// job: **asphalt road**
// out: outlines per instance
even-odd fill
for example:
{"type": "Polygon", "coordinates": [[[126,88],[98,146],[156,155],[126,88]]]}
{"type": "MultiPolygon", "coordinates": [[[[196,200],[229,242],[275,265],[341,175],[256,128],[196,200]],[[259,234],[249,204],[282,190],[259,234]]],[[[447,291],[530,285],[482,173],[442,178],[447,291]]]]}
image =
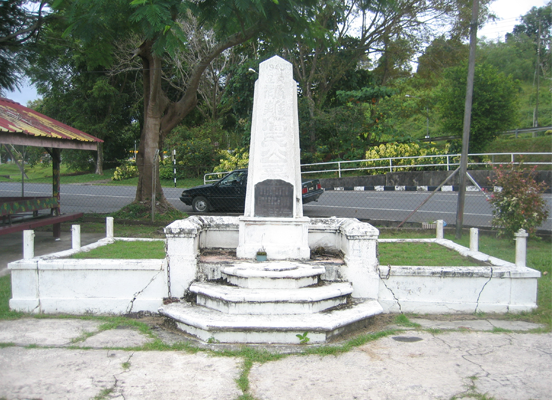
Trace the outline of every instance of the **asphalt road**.
{"type": "MultiPolygon", "coordinates": [[[[429,196],[430,192],[327,191],[321,196],[319,201],[310,203],[304,205],[304,215],[312,217],[352,217],[368,220],[402,221],[429,196]]],[[[128,204],[134,199],[136,188],[131,186],[115,186],[71,184],[61,186],[61,210],[65,213],[77,212],[94,213],[106,213],[116,211],[128,204]]],[[[450,223],[455,223],[458,192],[438,192],[409,219],[410,222],[428,222],[440,219],[450,223]]],[[[490,207],[482,193],[476,192],[467,192],[464,214],[464,224],[468,226],[489,227],[492,216],[490,207]]],[[[191,207],[183,204],[178,198],[182,190],[181,188],[164,188],[165,197],[179,210],[192,213],[191,207]]],[[[52,188],[50,184],[25,184],[24,196],[50,196],[52,188]]],[[[0,197],[21,196],[21,183],[2,183],[0,185],[0,197]]],[[[540,229],[552,230],[552,217],[549,217],[540,229]]],[[[552,209],[552,195],[544,194],[545,199],[552,209]]]]}

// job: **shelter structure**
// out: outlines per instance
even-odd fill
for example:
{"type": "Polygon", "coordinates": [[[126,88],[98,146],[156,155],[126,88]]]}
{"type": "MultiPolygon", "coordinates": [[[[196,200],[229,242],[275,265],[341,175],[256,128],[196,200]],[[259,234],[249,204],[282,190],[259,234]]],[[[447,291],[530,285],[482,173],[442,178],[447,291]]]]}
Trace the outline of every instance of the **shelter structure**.
{"type": "Polygon", "coordinates": [[[60,166],[62,149],[73,149],[97,151],[98,147],[102,140],[79,130],[62,123],[6,98],[0,98],[0,144],[8,146],[19,145],[38,147],[42,147],[52,156],[52,196],[42,197],[0,197],[0,211],[2,218],[2,224],[0,228],[0,234],[10,233],[52,224],[54,228],[54,238],[60,238],[60,223],[79,218],[83,213],[71,214],[61,214],[60,205],[60,166]],[[50,209],[49,215],[39,217],[39,210],[50,209]]]}

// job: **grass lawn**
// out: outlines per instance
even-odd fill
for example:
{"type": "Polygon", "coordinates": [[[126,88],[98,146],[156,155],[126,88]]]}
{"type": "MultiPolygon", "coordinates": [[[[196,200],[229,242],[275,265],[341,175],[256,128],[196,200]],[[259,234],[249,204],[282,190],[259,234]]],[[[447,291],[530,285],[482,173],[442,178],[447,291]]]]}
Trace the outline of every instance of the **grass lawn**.
{"type": "MultiPolygon", "coordinates": [[[[89,172],[76,172],[68,170],[64,164],[61,164],[61,184],[78,183],[87,183],[99,181],[104,181],[97,184],[119,186],[137,186],[138,178],[133,178],[121,181],[115,181],[111,180],[115,169],[108,169],[101,175],[89,172]]],[[[32,167],[25,166],[25,171],[28,177],[24,182],[33,183],[52,183],[52,165],[38,164],[32,167]]],[[[21,173],[17,165],[4,163],[0,165],[0,182],[21,182],[21,173]],[[9,176],[9,178],[3,177],[5,175],[9,176]]],[[[203,185],[203,178],[188,178],[186,179],[177,179],[177,188],[186,188],[203,185]]],[[[174,181],[170,180],[161,180],[162,187],[174,187],[174,181]]]]}
{"type": "Polygon", "coordinates": [[[94,249],[88,252],[83,252],[72,255],[72,258],[79,259],[161,259],[165,258],[165,245],[164,241],[155,241],[151,242],[137,241],[131,242],[121,241],[117,241],[111,244],[94,249]]]}

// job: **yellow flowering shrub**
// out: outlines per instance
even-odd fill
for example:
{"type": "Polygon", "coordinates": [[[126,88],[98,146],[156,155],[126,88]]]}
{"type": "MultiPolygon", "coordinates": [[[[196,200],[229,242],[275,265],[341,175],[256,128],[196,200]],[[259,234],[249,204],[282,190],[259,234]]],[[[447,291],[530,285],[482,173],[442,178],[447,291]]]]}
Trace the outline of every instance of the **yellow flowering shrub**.
{"type": "Polygon", "coordinates": [[[421,146],[416,143],[388,143],[376,146],[367,151],[364,159],[371,160],[360,163],[362,167],[374,168],[379,167],[386,167],[379,169],[371,169],[366,171],[367,174],[384,174],[390,171],[391,166],[388,158],[403,157],[412,157],[410,158],[398,159],[392,160],[392,168],[393,172],[421,169],[438,169],[438,166],[432,167],[412,167],[423,164],[446,164],[446,157],[428,158],[422,156],[446,154],[449,148],[448,143],[444,150],[439,149],[435,147],[429,147],[421,146]]]}

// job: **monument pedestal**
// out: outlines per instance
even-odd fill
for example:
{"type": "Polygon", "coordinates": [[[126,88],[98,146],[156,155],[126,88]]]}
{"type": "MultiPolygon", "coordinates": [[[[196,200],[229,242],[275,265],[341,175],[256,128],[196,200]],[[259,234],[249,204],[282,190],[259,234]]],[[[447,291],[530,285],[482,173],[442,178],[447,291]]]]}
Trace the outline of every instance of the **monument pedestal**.
{"type": "Polygon", "coordinates": [[[239,217],[239,243],[236,253],[238,258],[254,259],[258,251],[265,251],[269,260],[277,260],[290,259],[305,260],[310,258],[310,249],[308,243],[308,228],[310,220],[308,217],[285,218],[239,217]]]}

